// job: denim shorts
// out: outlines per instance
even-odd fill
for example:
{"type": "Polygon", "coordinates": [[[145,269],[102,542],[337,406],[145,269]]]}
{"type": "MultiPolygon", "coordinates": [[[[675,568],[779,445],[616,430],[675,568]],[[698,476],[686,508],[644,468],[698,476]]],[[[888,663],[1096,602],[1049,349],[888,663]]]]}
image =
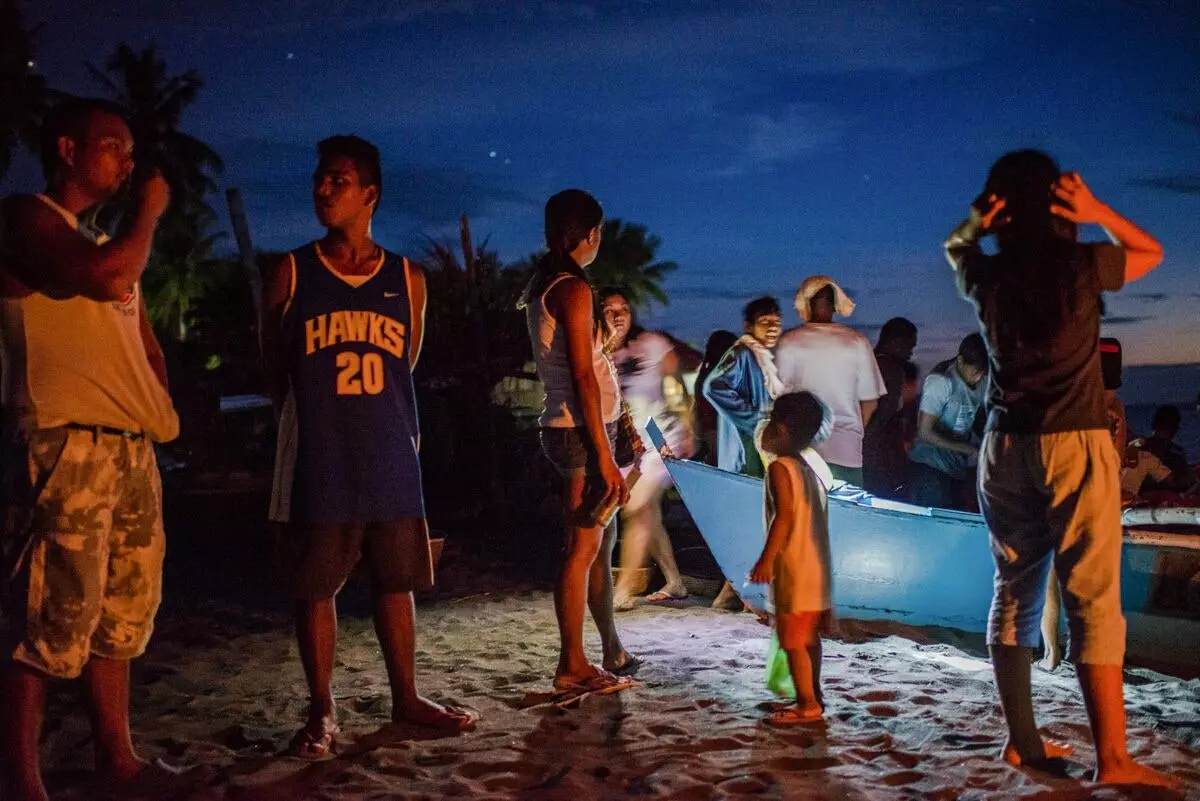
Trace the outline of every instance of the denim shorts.
{"type": "MultiPolygon", "coordinates": [[[[599,471],[599,459],[585,427],[542,427],[540,431],[540,442],[544,454],[560,473],[564,475],[581,471],[588,475],[596,475],[599,471]]],[[[605,425],[611,452],[617,434],[617,422],[605,425]]]]}

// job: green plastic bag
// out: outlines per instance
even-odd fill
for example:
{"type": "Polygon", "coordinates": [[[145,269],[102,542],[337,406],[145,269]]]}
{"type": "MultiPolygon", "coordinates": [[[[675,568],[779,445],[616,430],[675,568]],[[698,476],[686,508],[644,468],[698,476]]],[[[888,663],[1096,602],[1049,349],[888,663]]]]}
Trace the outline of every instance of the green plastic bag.
{"type": "Polygon", "coordinates": [[[795,698],[796,694],[794,683],[791,675],[786,651],[780,647],[776,633],[772,630],[766,657],[766,687],[780,697],[795,698]]]}

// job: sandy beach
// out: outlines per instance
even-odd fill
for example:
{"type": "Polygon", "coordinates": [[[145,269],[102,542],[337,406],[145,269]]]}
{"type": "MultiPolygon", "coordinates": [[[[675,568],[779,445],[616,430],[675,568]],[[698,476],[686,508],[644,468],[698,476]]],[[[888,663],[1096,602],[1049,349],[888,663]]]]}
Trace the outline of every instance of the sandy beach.
{"type": "MultiPolygon", "coordinates": [[[[480,710],[479,730],[461,737],[436,739],[390,726],[387,682],[370,622],[351,591],[343,605],[335,686],[344,734],[340,757],[316,764],[278,756],[303,718],[305,691],[287,617],[278,610],[259,611],[225,601],[184,603],[163,611],[151,650],[133,668],[134,737],[145,755],[192,768],[169,797],[208,799],[484,798],[489,799],[713,799],[749,797],[783,799],[1074,799],[1175,798],[1175,794],[1090,786],[1081,780],[1092,763],[1084,713],[1070,666],[1052,674],[1035,671],[1034,696],[1044,731],[1077,746],[1064,778],[1008,767],[996,759],[1004,735],[988,666],[976,643],[954,632],[843,620],[839,637],[827,641],[823,674],[828,711],[825,725],[779,731],[759,723],[772,699],[762,680],[769,631],[750,615],[712,611],[697,599],[667,607],[641,607],[619,618],[626,646],[645,661],[636,687],[612,696],[585,698],[576,708],[528,707],[548,691],[557,648],[551,597],[544,588],[501,581],[465,567],[453,552],[442,562],[442,587],[419,606],[419,683],[426,695],[480,710]]],[[[1187,681],[1135,669],[1127,672],[1130,750],[1146,763],[1186,779],[1188,799],[1200,799],[1200,680],[1187,681]]],[[[72,693],[64,688],[52,701],[44,748],[48,785],[63,800],[105,797],[88,779],[91,757],[87,722],[72,693]]]]}

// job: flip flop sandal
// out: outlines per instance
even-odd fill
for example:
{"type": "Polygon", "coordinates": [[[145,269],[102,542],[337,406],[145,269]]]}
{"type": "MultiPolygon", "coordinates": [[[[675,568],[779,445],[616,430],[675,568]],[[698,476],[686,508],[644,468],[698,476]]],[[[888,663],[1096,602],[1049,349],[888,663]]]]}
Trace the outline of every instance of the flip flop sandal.
{"type": "Polygon", "coordinates": [[[633,683],[630,678],[616,675],[610,671],[601,670],[591,676],[584,678],[565,676],[556,677],[553,684],[554,690],[561,693],[589,693],[603,691],[633,683]]]}
{"type": "Polygon", "coordinates": [[[688,599],[689,595],[685,590],[682,594],[672,594],[664,590],[660,590],[646,596],[643,600],[647,603],[658,603],[688,599]]]}
{"type": "Polygon", "coordinates": [[[337,737],[340,733],[340,727],[335,725],[331,727],[322,726],[319,731],[314,731],[314,727],[306,725],[293,736],[286,753],[292,756],[309,761],[319,761],[332,758],[336,755],[337,743],[337,737]]]}

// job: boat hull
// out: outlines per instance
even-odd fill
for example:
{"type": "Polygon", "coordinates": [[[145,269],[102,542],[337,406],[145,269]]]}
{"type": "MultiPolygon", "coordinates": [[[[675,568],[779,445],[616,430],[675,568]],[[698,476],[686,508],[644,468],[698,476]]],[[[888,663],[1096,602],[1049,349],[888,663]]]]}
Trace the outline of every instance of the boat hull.
{"type": "MultiPolygon", "coordinates": [[[[995,569],[986,525],[979,514],[923,507],[879,499],[849,487],[829,493],[829,527],[834,599],[839,616],[861,619],[888,619],[919,626],[944,626],[971,632],[985,632],[995,569]]],[[[1122,559],[1121,593],[1128,624],[1128,654],[1131,662],[1200,672],[1200,610],[1187,608],[1188,577],[1200,575],[1200,536],[1127,530],[1122,559]]],[[[756,608],[766,608],[767,587],[744,582],[765,542],[762,481],[693,462],[668,458],[665,462],[680,495],[719,566],[745,600],[756,608]]]]}

